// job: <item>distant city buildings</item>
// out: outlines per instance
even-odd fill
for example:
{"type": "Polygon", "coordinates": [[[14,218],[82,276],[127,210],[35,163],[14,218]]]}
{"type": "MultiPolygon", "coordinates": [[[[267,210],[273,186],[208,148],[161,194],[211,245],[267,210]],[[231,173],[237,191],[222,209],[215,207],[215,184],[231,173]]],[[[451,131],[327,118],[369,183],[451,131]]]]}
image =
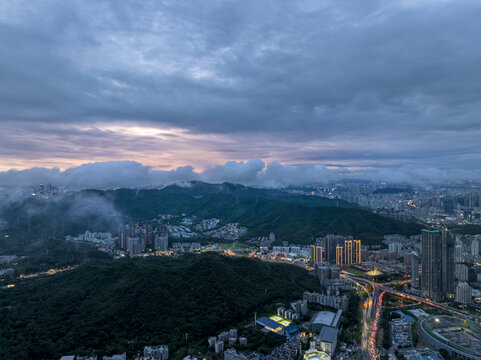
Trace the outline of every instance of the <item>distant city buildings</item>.
{"type": "Polygon", "coordinates": [[[166,226],[162,226],[157,228],[157,232],[155,236],[154,245],[155,250],[161,251],[164,252],[168,251],[169,244],[168,235],[168,230],[166,226]]]}
{"type": "Polygon", "coordinates": [[[7,277],[13,277],[15,274],[15,269],[13,268],[7,268],[3,269],[0,269],[0,278],[7,277]]]}
{"type": "Polygon", "coordinates": [[[373,183],[365,184],[341,183],[316,186],[315,195],[322,196],[332,199],[339,199],[359,204],[363,207],[374,209],[378,214],[402,221],[410,221],[415,218],[437,226],[445,225],[476,224],[481,224],[481,191],[479,187],[470,183],[459,186],[433,185],[428,189],[421,187],[391,187],[385,184],[373,183]]]}
{"type": "Polygon", "coordinates": [[[138,237],[127,237],[127,245],[126,249],[129,253],[131,256],[140,255],[145,248],[145,243],[138,237]]]}
{"type": "Polygon", "coordinates": [[[152,247],[156,250],[163,251],[167,251],[168,247],[168,230],[166,225],[146,223],[147,224],[135,225],[128,225],[120,226],[119,229],[118,246],[122,249],[128,251],[131,256],[139,255],[145,250],[147,246],[152,247]]]}
{"type": "Polygon", "coordinates": [[[91,232],[88,230],[86,230],[85,233],[74,236],[67,235],[65,238],[67,241],[71,241],[88,242],[105,246],[110,247],[115,247],[118,237],[113,237],[111,233],[107,232],[91,232]]]}

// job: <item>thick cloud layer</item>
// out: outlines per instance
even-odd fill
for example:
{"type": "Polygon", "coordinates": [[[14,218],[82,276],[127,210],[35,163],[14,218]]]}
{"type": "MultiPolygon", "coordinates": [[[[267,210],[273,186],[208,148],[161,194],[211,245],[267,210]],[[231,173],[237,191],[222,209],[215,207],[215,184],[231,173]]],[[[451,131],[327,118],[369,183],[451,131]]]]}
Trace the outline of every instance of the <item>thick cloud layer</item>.
{"type": "MultiPolygon", "coordinates": [[[[277,162],[266,164],[261,159],[252,159],[245,162],[237,162],[231,161],[199,173],[189,166],[181,167],[170,171],[157,170],[133,161],[90,163],[62,171],[57,168],[36,168],[24,170],[11,170],[4,172],[0,172],[0,186],[8,187],[31,186],[37,186],[41,183],[67,187],[71,189],[90,188],[104,189],[108,188],[158,186],[197,180],[213,183],[231,182],[252,186],[274,188],[303,185],[324,184],[345,180],[356,180],[387,181],[391,183],[403,183],[423,185],[433,183],[444,183],[471,180],[472,172],[460,172],[456,173],[440,171],[432,168],[420,168],[372,169],[350,170],[343,168],[330,169],[320,165],[284,165],[277,162]]],[[[477,179],[481,179],[481,172],[476,172],[477,179]]]]}
{"type": "MultiPolygon", "coordinates": [[[[156,167],[164,164],[169,168],[191,165],[203,169],[214,179],[237,176],[253,177],[261,163],[246,162],[250,172],[241,175],[235,162],[213,169],[214,164],[257,158],[285,163],[337,165],[352,169],[362,167],[392,169],[435,169],[441,173],[476,173],[481,163],[481,88],[481,49],[478,45],[481,34],[481,2],[474,0],[384,0],[201,1],[73,1],[49,0],[38,2],[21,0],[0,3],[0,169],[54,166],[65,168],[88,162],[131,159],[156,167]]],[[[291,170],[273,165],[262,171],[290,177],[291,170]]],[[[323,167],[311,166],[304,168],[306,178],[323,172],[323,167]]]]}

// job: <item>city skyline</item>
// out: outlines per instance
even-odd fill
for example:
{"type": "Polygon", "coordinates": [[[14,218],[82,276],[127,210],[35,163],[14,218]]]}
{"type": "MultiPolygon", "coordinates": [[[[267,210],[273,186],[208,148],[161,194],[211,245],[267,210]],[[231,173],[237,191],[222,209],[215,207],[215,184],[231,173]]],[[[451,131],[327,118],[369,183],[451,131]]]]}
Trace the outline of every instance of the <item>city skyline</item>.
{"type": "MultiPolygon", "coordinates": [[[[153,170],[211,172],[229,170],[220,180],[241,179],[249,171],[266,172],[268,164],[280,164],[285,174],[296,173],[292,168],[304,168],[293,177],[302,178],[306,172],[318,182],[354,177],[388,181],[398,179],[402,182],[481,180],[479,138],[481,134],[479,92],[481,52],[474,45],[481,34],[481,3],[474,1],[411,1],[407,0],[351,2],[305,0],[292,2],[207,2],[203,4],[156,2],[131,3],[101,2],[48,2],[40,4],[22,1],[0,5],[0,47],[4,55],[0,61],[0,77],[4,86],[0,96],[0,178],[5,178],[9,169],[56,168],[64,170],[89,163],[102,164],[114,162],[127,173],[134,170],[131,161],[153,170]]],[[[203,176],[191,175],[177,178],[188,180],[203,176]]]]}

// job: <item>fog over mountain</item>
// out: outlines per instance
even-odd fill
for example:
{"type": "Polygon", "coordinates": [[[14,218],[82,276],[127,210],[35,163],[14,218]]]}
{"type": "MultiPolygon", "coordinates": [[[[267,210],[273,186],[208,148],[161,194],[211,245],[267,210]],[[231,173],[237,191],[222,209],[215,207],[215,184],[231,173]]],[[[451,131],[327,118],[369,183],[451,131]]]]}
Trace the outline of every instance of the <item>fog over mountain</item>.
{"type": "Polygon", "coordinates": [[[41,183],[66,186],[72,189],[89,188],[102,189],[106,188],[135,187],[151,185],[155,186],[199,180],[211,183],[218,183],[229,182],[258,187],[276,188],[288,186],[307,185],[319,183],[324,184],[336,181],[353,180],[385,181],[395,183],[417,184],[422,185],[433,183],[460,182],[472,179],[473,172],[445,172],[428,168],[416,169],[410,168],[349,170],[345,168],[330,169],[321,165],[287,165],[276,162],[266,163],[260,159],[252,159],[245,162],[230,162],[201,171],[197,171],[191,166],[179,167],[173,170],[158,170],[133,161],[103,162],[89,163],[67,169],[63,171],[57,168],[35,168],[23,170],[12,170],[0,172],[0,186],[12,187],[21,186],[37,186],[41,183]]]}

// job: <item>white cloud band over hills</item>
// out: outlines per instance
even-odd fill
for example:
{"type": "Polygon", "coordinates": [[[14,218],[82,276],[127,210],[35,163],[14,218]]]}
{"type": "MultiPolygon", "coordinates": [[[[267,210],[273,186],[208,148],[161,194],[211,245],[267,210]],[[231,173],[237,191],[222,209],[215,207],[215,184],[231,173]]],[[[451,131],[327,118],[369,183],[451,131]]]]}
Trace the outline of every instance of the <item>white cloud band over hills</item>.
{"type": "Polygon", "coordinates": [[[22,170],[11,170],[0,172],[0,186],[9,187],[20,187],[37,186],[41,183],[67,187],[71,189],[92,188],[98,189],[128,187],[158,186],[197,180],[213,183],[231,182],[249,186],[273,188],[319,184],[324,184],[346,180],[359,180],[382,181],[399,184],[416,184],[441,183],[472,180],[481,180],[481,173],[477,174],[477,178],[472,179],[473,171],[456,173],[429,168],[391,168],[351,170],[346,168],[331,168],[321,165],[290,165],[273,162],[266,164],[262,159],[251,159],[247,161],[232,161],[201,171],[195,171],[192,166],[184,166],[171,170],[158,170],[134,161],[119,161],[87,163],[76,167],[69,168],[63,171],[58,168],[33,168],[22,170]]]}

